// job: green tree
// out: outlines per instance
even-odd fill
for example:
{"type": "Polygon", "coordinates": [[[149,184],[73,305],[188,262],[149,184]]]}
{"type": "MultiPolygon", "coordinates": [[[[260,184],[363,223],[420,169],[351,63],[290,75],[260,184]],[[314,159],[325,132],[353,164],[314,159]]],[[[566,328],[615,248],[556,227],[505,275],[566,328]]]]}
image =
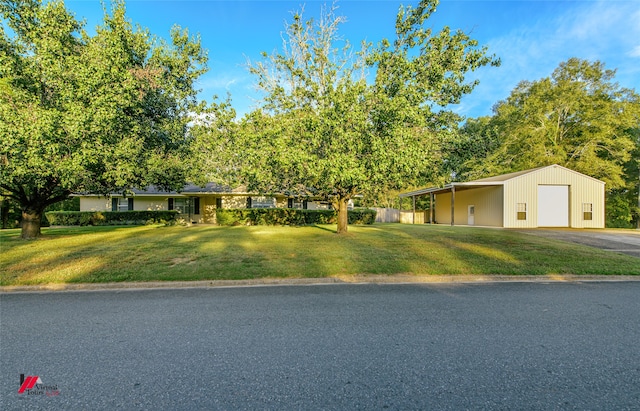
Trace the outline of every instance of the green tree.
{"type": "Polygon", "coordinates": [[[605,181],[608,193],[607,212],[607,224],[615,226],[629,226],[637,206],[634,202],[633,193],[637,193],[638,144],[637,131],[640,115],[640,96],[633,90],[621,87],[615,81],[615,70],[606,69],[603,63],[572,58],[560,64],[550,77],[533,82],[523,81],[515,88],[507,99],[498,103],[494,108],[494,115],[489,119],[468,120],[463,129],[467,131],[463,138],[463,145],[480,147],[480,152],[475,152],[467,158],[457,155],[459,169],[465,180],[554,164],[558,164],[605,181]],[[486,151],[482,146],[492,148],[486,151]]]}
{"type": "Polygon", "coordinates": [[[561,64],[553,73],[551,77],[532,82],[523,81],[514,89],[509,97],[495,106],[493,116],[487,126],[498,133],[499,146],[488,156],[475,159],[467,176],[472,177],[509,172],[553,164],[559,164],[605,181],[609,190],[625,186],[625,166],[631,159],[631,153],[635,146],[631,131],[637,124],[640,107],[638,95],[634,91],[620,87],[614,80],[615,70],[605,69],[604,64],[572,58],[561,64]]]}
{"type": "Polygon", "coordinates": [[[282,50],[271,55],[263,54],[263,60],[249,66],[265,96],[262,106],[242,119],[238,140],[229,146],[242,147],[244,164],[242,176],[248,187],[266,193],[280,192],[296,196],[315,196],[331,201],[338,214],[338,233],[347,233],[347,204],[357,194],[372,196],[437,178],[443,140],[448,139],[459,118],[445,107],[459,102],[461,96],[472,91],[477,82],[467,80],[465,74],[479,66],[500,63],[461,31],[452,32],[446,27],[436,34],[423,26],[438,4],[436,0],[423,0],[415,7],[401,8],[396,20],[396,38],[392,41],[385,40],[375,47],[364,42],[360,51],[354,51],[349,42],[341,40],[337,30],[344,19],[336,14],[336,7],[324,8],[319,20],[306,20],[297,12],[287,26],[282,50]]]}
{"type": "MultiPolygon", "coordinates": [[[[631,130],[635,144],[635,148],[630,154],[630,160],[626,163],[624,168],[625,184],[619,188],[608,191],[607,206],[607,227],[632,228],[634,227],[640,229],[640,129],[631,130]]],[[[637,122],[640,124],[640,117],[637,122]]]]}
{"type": "Polygon", "coordinates": [[[124,0],[113,1],[110,13],[105,12],[104,21],[91,37],[60,1],[22,0],[2,0],[0,14],[11,31],[0,28],[0,186],[2,194],[19,203],[22,211],[22,238],[39,237],[41,216],[45,207],[67,198],[74,192],[110,193],[116,191],[125,193],[132,188],[155,184],[164,188],[174,188],[183,185],[185,172],[179,159],[185,148],[185,134],[191,108],[196,104],[194,82],[205,70],[206,55],[197,38],[190,37],[187,31],[175,26],[171,33],[171,45],[150,35],[147,30],[132,25],[125,15],[124,0]]]}
{"type": "Polygon", "coordinates": [[[480,163],[500,147],[500,136],[499,131],[492,117],[486,116],[477,118],[468,118],[452,139],[448,141],[445,150],[446,156],[444,164],[444,171],[454,180],[467,179],[474,171],[473,166],[480,163]]]}

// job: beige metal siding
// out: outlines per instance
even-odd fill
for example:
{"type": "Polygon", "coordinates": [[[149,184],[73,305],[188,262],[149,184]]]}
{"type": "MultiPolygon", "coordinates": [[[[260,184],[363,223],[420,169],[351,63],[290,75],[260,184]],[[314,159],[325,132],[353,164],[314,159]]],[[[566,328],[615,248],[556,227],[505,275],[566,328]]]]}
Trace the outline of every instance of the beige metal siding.
{"type": "Polygon", "coordinates": [[[515,179],[509,180],[504,184],[504,202],[503,206],[504,214],[504,227],[513,228],[530,228],[537,227],[537,180],[527,181],[522,181],[522,179],[515,179]],[[526,220],[517,220],[518,204],[524,204],[526,208],[526,220]]]}
{"type": "Polygon", "coordinates": [[[505,227],[520,228],[531,228],[538,227],[537,217],[538,213],[537,198],[539,185],[564,185],[569,186],[569,226],[575,228],[604,228],[604,183],[561,167],[547,167],[506,181],[504,187],[504,215],[505,227]],[[585,221],[582,214],[582,203],[593,203],[593,220],[585,221]],[[527,203],[527,219],[523,221],[517,219],[517,203],[527,203]]]}
{"type": "Polygon", "coordinates": [[[439,224],[451,224],[451,193],[444,193],[440,194],[435,194],[435,222],[439,224]]]}
{"type": "MultiPolygon", "coordinates": [[[[475,225],[500,226],[515,228],[538,228],[538,191],[540,186],[568,186],[569,227],[578,228],[605,228],[605,186],[603,182],[557,165],[535,169],[476,181],[468,183],[464,187],[458,186],[455,192],[455,225],[464,225],[468,223],[468,209],[470,205],[475,205],[475,225]],[[591,214],[592,220],[585,219],[583,207],[592,208],[591,214]],[[519,211],[527,218],[518,220],[519,211]],[[491,184],[504,184],[501,186],[488,186],[491,184]],[[520,205],[526,212],[522,213],[520,205]]],[[[435,194],[435,222],[441,224],[451,224],[451,191],[435,194]]]]}
{"type": "Polygon", "coordinates": [[[580,189],[572,189],[570,200],[570,220],[573,228],[605,228],[605,189],[604,184],[599,184],[595,182],[586,181],[580,184],[580,189]],[[584,220],[582,210],[582,203],[590,203],[593,205],[592,220],[584,220]]]}
{"type": "MultiPolygon", "coordinates": [[[[503,222],[502,214],[503,210],[502,187],[498,186],[494,187],[483,187],[474,189],[456,190],[455,195],[455,225],[468,225],[468,209],[469,205],[475,205],[475,212],[474,225],[481,226],[502,226],[503,222]]],[[[441,194],[436,194],[435,219],[438,224],[451,224],[451,193],[443,193],[441,194]]]]}
{"type": "Polygon", "coordinates": [[[502,194],[502,186],[496,187],[486,187],[461,191],[456,191],[456,208],[455,223],[463,225],[468,223],[468,205],[475,205],[475,212],[474,225],[483,226],[496,226],[500,227],[503,225],[502,194]]]}

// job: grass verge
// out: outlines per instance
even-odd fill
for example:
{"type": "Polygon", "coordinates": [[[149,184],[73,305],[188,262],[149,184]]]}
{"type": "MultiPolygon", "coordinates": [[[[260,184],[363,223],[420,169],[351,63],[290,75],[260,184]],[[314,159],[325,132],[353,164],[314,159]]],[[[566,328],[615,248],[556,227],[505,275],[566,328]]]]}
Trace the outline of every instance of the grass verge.
{"type": "Polygon", "coordinates": [[[640,265],[637,258],[506,230],[466,227],[385,224],[369,226],[351,226],[347,236],[337,236],[330,226],[296,227],[255,226],[249,227],[221,227],[209,226],[175,227],[153,226],[129,227],[78,227],[45,229],[43,238],[35,241],[22,241],[17,230],[0,231],[0,285],[29,285],[53,283],[89,283],[135,281],[179,281],[270,278],[308,278],[335,277],[361,274],[472,275],[640,275],[640,265]]]}

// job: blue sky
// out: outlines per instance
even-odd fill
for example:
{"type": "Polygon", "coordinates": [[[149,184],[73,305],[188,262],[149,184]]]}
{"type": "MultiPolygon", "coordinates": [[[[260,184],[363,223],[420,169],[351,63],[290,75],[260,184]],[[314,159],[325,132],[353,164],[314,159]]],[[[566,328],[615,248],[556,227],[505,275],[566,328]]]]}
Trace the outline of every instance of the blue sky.
{"type": "MultiPolygon", "coordinates": [[[[550,75],[559,63],[573,57],[604,62],[607,68],[617,69],[616,79],[620,85],[640,91],[640,0],[441,0],[436,12],[426,23],[435,29],[445,26],[464,30],[503,60],[500,68],[483,68],[472,75],[480,79],[480,85],[453,110],[470,117],[490,115],[492,106],[509,95],[510,91],[522,80],[536,80],[550,75]]],[[[229,92],[239,116],[250,111],[260,97],[253,78],[246,69],[247,60],[258,61],[262,51],[271,52],[280,48],[285,21],[289,20],[292,12],[304,5],[306,17],[316,17],[325,1],[312,0],[300,1],[276,0],[257,1],[199,0],[192,1],[156,0],[127,0],[127,13],[132,22],[148,28],[155,35],[167,38],[170,29],[175,23],[199,35],[209,55],[209,72],[199,80],[200,97],[210,102],[213,95],[224,97],[229,92]]],[[[401,4],[416,5],[417,0],[342,0],[337,3],[340,14],[348,19],[339,32],[354,45],[366,40],[375,43],[384,38],[392,38],[397,10],[401,4]]],[[[89,31],[99,23],[102,16],[102,7],[99,0],[67,0],[66,4],[79,19],[86,18],[89,31]]]]}

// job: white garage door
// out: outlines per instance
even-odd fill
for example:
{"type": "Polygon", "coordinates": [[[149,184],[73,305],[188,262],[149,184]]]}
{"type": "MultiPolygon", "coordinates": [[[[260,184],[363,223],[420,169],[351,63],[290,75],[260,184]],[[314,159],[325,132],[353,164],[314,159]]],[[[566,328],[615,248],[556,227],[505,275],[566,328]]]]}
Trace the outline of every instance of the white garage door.
{"type": "Polygon", "coordinates": [[[538,188],[538,227],[569,227],[569,186],[540,185],[538,188]]]}

